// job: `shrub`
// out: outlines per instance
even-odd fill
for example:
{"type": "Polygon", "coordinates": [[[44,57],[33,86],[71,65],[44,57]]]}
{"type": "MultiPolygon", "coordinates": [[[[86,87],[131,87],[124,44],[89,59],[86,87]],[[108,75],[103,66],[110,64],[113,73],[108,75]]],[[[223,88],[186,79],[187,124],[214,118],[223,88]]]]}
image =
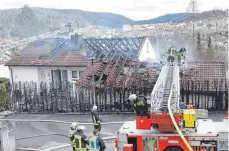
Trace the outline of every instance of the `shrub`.
{"type": "Polygon", "coordinates": [[[2,111],[6,109],[7,103],[7,91],[5,83],[0,83],[0,111],[2,111]]]}
{"type": "Polygon", "coordinates": [[[0,78],[0,111],[2,111],[6,109],[7,105],[7,93],[8,79],[6,78],[0,78]]]}
{"type": "Polygon", "coordinates": [[[3,84],[8,84],[8,79],[6,78],[0,77],[0,84],[5,83],[3,84]]]}

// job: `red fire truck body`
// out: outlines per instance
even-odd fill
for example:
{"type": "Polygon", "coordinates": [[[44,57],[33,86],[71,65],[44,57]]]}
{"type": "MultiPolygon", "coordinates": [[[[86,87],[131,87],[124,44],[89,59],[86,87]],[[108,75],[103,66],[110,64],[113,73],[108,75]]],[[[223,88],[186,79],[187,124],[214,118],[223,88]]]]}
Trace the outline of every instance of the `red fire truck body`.
{"type": "Polygon", "coordinates": [[[206,118],[204,119],[198,119],[197,113],[198,109],[194,110],[191,103],[187,109],[181,108],[180,95],[180,67],[183,66],[175,61],[171,61],[171,56],[168,55],[168,60],[162,68],[156,83],[150,96],[150,109],[147,110],[146,99],[141,99],[139,96],[132,100],[139,103],[138,108],[135,106],[137,116],[135,121],[129,121],[124,123],[117,133],[116,148],[117,151],[187,151],[191,150],[198,151],[228,151],[228,118],[220,122],[216,122],[206,118]]]}
{"type": "MultiPolygon", "coordinates": [[[[188,151],[188,149],[179,135],[175,132],[171,133],[161,132],[157,130],[153,129],[148,130],[148,129],[142,130],[144,129],[136,129],[136,121],[129,121],[124,123],[117,133],[116,147],[116,151],[188,151]]],[[[197,132],[194,133],[184,134],[184,136],[193,149],[195,151],[228,151],[228,122],[226,119],[221,122],[215,122],[210,119],[197,119],[198,126],[197,124],[197,132]]]]}

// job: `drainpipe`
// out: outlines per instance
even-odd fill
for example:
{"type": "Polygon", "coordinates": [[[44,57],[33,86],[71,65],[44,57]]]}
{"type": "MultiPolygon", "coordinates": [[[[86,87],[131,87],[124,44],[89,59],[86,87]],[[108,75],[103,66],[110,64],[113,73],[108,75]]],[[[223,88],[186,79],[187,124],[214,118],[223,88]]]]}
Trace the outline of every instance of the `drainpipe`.
{"type": "Polygon", "coordinates": [[[8,67],[10,71],[12,86],[14,83],[13,76],[13,72],[12,68],[9,67],[11,66],[8,67]]]}

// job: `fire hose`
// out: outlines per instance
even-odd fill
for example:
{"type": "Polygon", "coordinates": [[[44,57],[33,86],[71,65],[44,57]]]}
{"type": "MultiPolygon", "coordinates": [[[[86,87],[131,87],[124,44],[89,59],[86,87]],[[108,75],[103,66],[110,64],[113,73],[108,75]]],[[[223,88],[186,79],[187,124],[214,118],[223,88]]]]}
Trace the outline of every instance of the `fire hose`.
{"type": "Polygon", "coordinates": [[[193,151],[193,150],[190,145],[185,138],[178,126],[174,118],[171,108],[170,104],[172,96],[172,87],[171,89],[168,101],[168,109],[170,117],[174,125],[176,130],[183,141],[189,150],[189,151],[193,151]]]}
{"type": "MultiPolygon", "coordinates": [[[[20,119],[12,119],[2,118],[4,119],[0,119],[0,121],[6,121],[21,122],[46,122],[57,123],[66,124],[70,124],[75,121],[66,121],[50,120],[36,120],[20,119]]],[[[123,124],[126,122],[124,121],[119,121],[115,122],[108,122],[102,123],[102,125],[117,124],[123,124]]],[[[77,124],[86,125],[95,125],[92,123],[79,123],[77,124]]]]}

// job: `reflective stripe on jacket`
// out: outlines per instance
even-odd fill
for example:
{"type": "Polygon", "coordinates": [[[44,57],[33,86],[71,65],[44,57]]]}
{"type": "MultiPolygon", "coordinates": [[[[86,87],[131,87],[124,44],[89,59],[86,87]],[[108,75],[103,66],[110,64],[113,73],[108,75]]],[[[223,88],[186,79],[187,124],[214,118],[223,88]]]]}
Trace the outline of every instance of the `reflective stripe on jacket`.
{"type": "Polygon", "coordinates": [[[99,114],[97,111],[92,111],[91,114],[92,114],[92,118],[94,125],[99,126],[97,125],[101,125],[99,114]]]}
{"type": "Polygon", "coordinates": [[[89,140],[89,150],[92,151],[99,151],[100,150],[99,141],[97,136],[92,136],[89,140]]]}
{"type": "Polygon", "coordinates": [[[69,130],[69,137],[73,148],[74,147],[75,147],[74,135],[75,131],[76,130],[69,130]]]}
{"type": "Polygon", "coordinates": [[[175,48],[171,48],[170,47],[168,56],[174,56],[176,51],[175,48]]]}
{"type": "Polygon", "coordinates": [[[74,138],[75,148],[77,150],[82,150],[86,149],[86,144],[88,144],[88,141],[86,137],[83,133],[84,132],[78,131],[77,130],[74,134],[74,138]]]}

